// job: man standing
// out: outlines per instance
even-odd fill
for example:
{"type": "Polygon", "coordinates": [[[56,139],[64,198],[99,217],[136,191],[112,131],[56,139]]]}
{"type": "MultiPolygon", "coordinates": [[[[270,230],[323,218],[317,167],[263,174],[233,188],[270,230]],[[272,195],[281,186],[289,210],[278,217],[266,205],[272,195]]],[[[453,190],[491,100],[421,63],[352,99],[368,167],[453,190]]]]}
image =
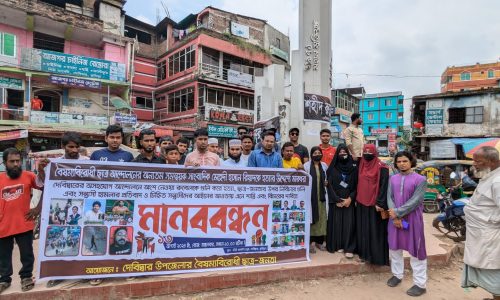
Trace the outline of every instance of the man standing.
{"type": "MultiPolygon", "coordinates": [[[[15,241],[18,246],[21,259],[22,267],[19,273],[21,280],[21,286],[23,293],[30,290],[35,286],[32,277],[34,260],[33,247],[33,230],[35,225],[34,221],[41,211],[42,201],[40,200],[36,208],[30,209],[31,193],[31,188],[42,189],[36,182],[36,175],[31,172],[23,171],[21,166],[22,164],[21,154],[16,148],[8,148],[3,153],[3,161],[7,172],[0,174],[0,294],[11,285],[11,277],[13,273],[12,262],[12,254],[15,241]]],[[[44,169],[39,166],[38,172],[43,173],[44,169]]]]}
{"type": "Polygon", "coordinates": [[[185,162],[185,166],[192,166],[196,167],[203,166],[220,166],[220,160],[217,154],[208,151],[208,132],[206,128],[200,128],[195,131],[194,134],[196,149],[192,152],[187,155],[185,162]]]}
{"type": "Polygon", "coordinates": [[[143,150],[142,153],[137,156],[133,161],[139,163],[148,163],[165,164],[165,160],[163,158],[159,157],[155,154],[155,148],[156,144],[155,131],[152,129],[142,129],[139,136],[140,144],[143,150]]]}
{"type": "Polygon", "coordinates": [[[208,151],[213,153],[217,155],[218,155],[219,150],[219,146],[218,139],[216,138],[209,138],[208,141],[208,151]]]}
{"type": "Polygon", "coordinates": [[[474,166],[479,171],[485,171],[486,175],[481,179],[472,196],[469,203],[464,210],[467,227],[466,228],[466,236],[464,258],[464,266],[462,278],[462,287],[481,287],[492,294],[494,300],[500,300],[500,163],[499,152],[494,147],[486,146],[481,148],[473,154],[474,166]]]}
{"type": "Polygon", "coordinates": [[[239,126],[237,129],[238,139],[240,139],[241,140],[243,136],[248,134],[248,129],[244,126],[239,126]]]}
{"type": "Polygon", "coordinates": [[[176,144],[178,148],[178,150],[180,154],[180,159],[177,164],[184,165],[186,157],[188,152],[189,144],[189,140],[183,137],[182,137],[177,140],[176,144]]]}
{"type": "Polygon", "coordinates": [[[323,154],[322,161],[323,162],[327,164],[329,166],[331,163],[333,159],[336,152],[336,148],[331,145],[330,144],[331,136],[331,132],[330,130],[325,128],[320,131],[320,137],[321,143],[319,146],[321,149],[323,154]]]}
{"type": "Polygon", "coordinates": [[[297,128],[293,128],[289,130],[289,137],[290,141],[294,146],[294,150],[295,156],[299,157],[300,158],[302,163],[306,163],[309,159],[309,155],[307,147],[303,146],[304,145],[299,144],[298,140],[299,138],[299,129],[297,128]]]}
{"type": "Polygon", "coordinates": [[[270,131],[264,133],[262,144],[262,148],[258,150],[253,151],[250,155],[248,162],[248,167],[274,168],[282,168],[283,166],[281,155],[276,151],[274,149],[276,140],[274,132],[270,131]]]}
{"type": "Polygon", "coordinates": [[[242,143],[242,154],[241,159],[244,160],[248,162],[248,159],[251,153],[254,146],[254,142],[252,137],[249,135],[243,135],[241,139],[242,143]]]}
{"type": "Polygon", "coordinates": [[[395,287],[402,281],[404,272],[404,265],[403,250],[408,251],[410,255],[410,264],[412,268],[414,285],[407,292],[407,294],[414,297],[423,295],[426,291],[427,273],[427,259],[425,244],[423,213],[423,204],[424,196],[427,184],[425,177],[419,174],[414,172],[412,168],[416,167],[416,161],[408,151],[401,151],[395,155],[394,160],[395,167],[400,173],[393,175],[390,179],[387,194],[387,203],[391,220],[388,225],[388,232],[389,254],[391,262],[391,270],[393,275],[387,282],[388,286],[395,287]]]}
{"type": "Polygon", "coordinates": [[[300,169],[304,169],[303,165],[301,162],[300,158],[294,156],[294,147],[293,143],[289,142],[287,142],[282,146],[283,166],[285,168],[291,168],[299,170],[300,169]]]}
{"type": "Polygon", "coordinates": [[[354,160],[357,161],[361,158],[363,154],[364,138],[363,130],[358,127],[362,124],[362,120],[359,113],[353,113],[351,116],[351,120],[352,122],[350,126],[344,130],[344,137],[349,150],[354,160]]]}
{"type": "Polygon", "coordinates": [[[134,158],[131,153],[121,149],[120,146],[122,144],[123,138],[124,133],[122,127],[118,125],[109,125],[106,130],[105,139],[106,143],[108,144],[107,148],[101,149],[93,152],[90,158],[91,160],[104,161],[127,162],[131,162],[134,158]]]}
{"type": "Polygon", "coordinates": [[[65,132],[61,140],[63,149],[64,149],[64,154],[65,155],[60,158],[69,159],[77,159],[88,160],[89,158],[80,154],[80,147],[82,143],[81,137],[79,133],[75,132],[65,132]]]}
{"type": "Polygon", "coordinates": [[[229,168],[246,167],[248,162],[246,160],[242,160],[241,158],[242,154],[241,144],[241,140],[237,139],[233,139],[229,141],[229,155],[228,153],[229,158],[222,163],[222,166],[229,168]]]}

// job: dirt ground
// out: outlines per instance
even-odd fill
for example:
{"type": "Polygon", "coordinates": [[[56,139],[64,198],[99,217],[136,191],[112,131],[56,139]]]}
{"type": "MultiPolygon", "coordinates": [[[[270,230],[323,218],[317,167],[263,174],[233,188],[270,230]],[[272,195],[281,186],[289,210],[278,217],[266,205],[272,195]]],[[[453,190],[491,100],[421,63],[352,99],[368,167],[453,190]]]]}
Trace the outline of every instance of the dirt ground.
{"type": "MultiPolygon", "coordinates": [[[[391,288],[386,285],[386,281],[392,275],[388,273],[355,275],[304,281],[292,281],[247,287],[233,288],[196,294],[182,295],[176,295],[148,298],[165,300],[176,299],[217,300],[221,299],[230,300],[256,299],[269,300],[314,299],[355,299],[359,300],[368,299],[415,299],[406,295],[406,290],[412,286],[411,271],[406,270],[404,280],[400,286],[391,288]]],[[[429,279],[426,294],[418,298],[437,300],[479,299],[490,298],[490,294],[481,289],[464,289],[459,286],[463,263],[456,257],[452,261],[447,267],[431,268],[428,275],[429,279]]]]}

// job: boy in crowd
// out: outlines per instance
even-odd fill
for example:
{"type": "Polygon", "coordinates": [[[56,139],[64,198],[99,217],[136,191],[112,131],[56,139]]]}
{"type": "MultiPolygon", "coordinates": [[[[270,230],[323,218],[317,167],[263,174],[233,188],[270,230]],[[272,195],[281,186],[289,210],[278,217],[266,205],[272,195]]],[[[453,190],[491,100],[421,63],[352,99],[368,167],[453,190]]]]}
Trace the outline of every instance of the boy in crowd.
{"type": "Polygon", "coordinates": [[[168,145],[163,151],[165,152],[163,152],[166,162],[166,164],[171,164],[176,165],[180,164],[181,155],[179,150],[178,146],[174,145],[168,145]]]}

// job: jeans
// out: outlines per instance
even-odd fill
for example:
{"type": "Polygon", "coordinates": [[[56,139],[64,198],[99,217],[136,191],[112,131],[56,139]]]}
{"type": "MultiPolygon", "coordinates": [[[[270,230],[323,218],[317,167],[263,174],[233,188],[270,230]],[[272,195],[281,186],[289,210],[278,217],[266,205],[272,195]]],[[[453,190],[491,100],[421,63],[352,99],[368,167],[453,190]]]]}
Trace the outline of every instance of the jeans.
{"type": "Polygon", "coordinates": [[[14,240],[15,240],[19,248],[22,267],[19,273],[21,279],[32,277],[34,263],[33,244],[33,231],[30,231],[2,238],[0,238],[0,282],[5,282],[9,283],[12,281],[11,277],[13,273],[12,260],[12,256],[14,244],[14,240]]]}

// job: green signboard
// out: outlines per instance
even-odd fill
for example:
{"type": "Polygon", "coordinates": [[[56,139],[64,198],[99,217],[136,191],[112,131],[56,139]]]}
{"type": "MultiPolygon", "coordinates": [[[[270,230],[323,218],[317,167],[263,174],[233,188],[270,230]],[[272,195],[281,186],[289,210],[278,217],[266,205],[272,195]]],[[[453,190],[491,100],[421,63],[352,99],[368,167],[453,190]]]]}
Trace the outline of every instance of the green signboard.
{"type": "Polygon", "coordinates": [[[233,138],[237,138],[237,128],[228,126],[214,125],[208,125],[208,131],[209,137],[218,137],[233,138]]]}
{"type": "Polygon", "coordinates": [[[444,118],[443,109],[427,109],[426,112],[426,119],[425,124],[428,125],[442,125],[444,120],[444,118]]]}
{"type": "Polygon", "coordinates": [[[27,48],[23,48],[21,55],[21,64],[23,68],[51,73],[69,75],[82,77],[124,82],[126,80],[125,71],[125,65],[120,63],[99,59],[51,51],[27,48]]]}
{"type": "Polygon", "coordinates": [[[0,88],[13,89],[19,90],[23,90],[23,80],[19,79],[6,77],[0,76],[0,88]]]}
{"type": "Polygon", "coordinates": [[[287,52],[277,47],[271,45],[270,48],[270,52],[271,54],[283,59],[284,60],[288,62],[289,60],[289,56],[287,52]]]}

